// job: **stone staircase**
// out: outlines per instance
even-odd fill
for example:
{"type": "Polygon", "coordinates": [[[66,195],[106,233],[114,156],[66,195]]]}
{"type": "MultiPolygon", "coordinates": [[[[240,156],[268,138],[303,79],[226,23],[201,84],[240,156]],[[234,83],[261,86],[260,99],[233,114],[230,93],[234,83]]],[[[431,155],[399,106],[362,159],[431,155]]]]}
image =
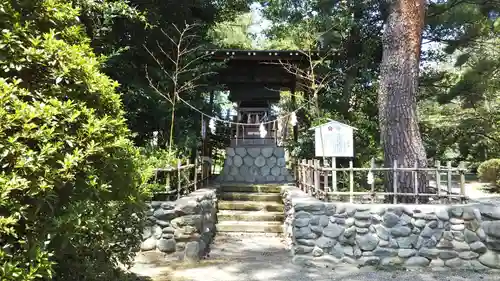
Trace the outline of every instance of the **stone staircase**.
{"type": "Polygon", "coordinates": [[[226,183],[220,185],[220,191],[218,203],[218,216],[217,232],[249,232],[272,233],[281,233],[283,224],[284,215],[283,210],[284,208],[280,194],[280,185],[264,184],[246,184],[226,183]]]}

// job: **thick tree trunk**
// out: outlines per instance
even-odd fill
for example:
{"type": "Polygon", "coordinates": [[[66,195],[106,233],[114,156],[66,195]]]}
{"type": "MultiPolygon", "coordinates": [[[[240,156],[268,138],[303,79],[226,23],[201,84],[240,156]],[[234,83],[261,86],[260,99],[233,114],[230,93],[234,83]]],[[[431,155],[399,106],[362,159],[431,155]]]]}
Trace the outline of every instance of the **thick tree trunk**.
{"type": "MultiPolygon", "coordinates": [[[[385,163],[386,167],[392,167],[394,159],[398,161],[399,166],[410,168],[417,162],[419,167],[427,167],[426,154],[418,126],[416,97],[418,89],[418,81],[422,31],[424,23],[426,1],[422,0],[390,0],[388,16],[384,29],[383,38],[383,55],[380,71],[381,75],[378,104],[379,108],[379,121],[381,133],[381,139],[384,151],[385,163]]],[[[413,193],[415,186],[414,175],[410,172],[398,172],[397,181],[398,192],[413,193]]],[[[418,184],[419,194],[427,190],[427,176],[423,173],[418,173],[418,184]]],[[[386,179],[386,190],[393,192],[393,182],[392,173],[388,173],[386,179]]],[[[414,197],[410,196],[398,197],[398,202],[415,202],[414,197]]],[[[420,197],[418,202],[425,202],[427,198],[420,197]]]]}
{"type": "Polygon", "coordinates": [[[350,111],[351,105],[351,101],[353,97],[353,89],[358,76],[361,63],[362,46],[361,37],[361,32],[360,23],[363,17],[364,5],[357,4],[353,3],[356,1],[350,1],[349,5],[351,9],[353,23],[351,27],[347,41],[343,48],[345,59],[346,59],[348,68],[346,73],[343,88],[343,98],[344,104],[342,107],[343,115],[347,117],[351,115],[353,111],[350,111]]]}

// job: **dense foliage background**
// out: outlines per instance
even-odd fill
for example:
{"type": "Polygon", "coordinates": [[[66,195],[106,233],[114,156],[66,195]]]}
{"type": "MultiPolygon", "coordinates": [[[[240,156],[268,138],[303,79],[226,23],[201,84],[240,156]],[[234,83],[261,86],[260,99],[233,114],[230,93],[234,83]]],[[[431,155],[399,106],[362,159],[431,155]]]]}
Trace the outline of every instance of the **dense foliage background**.
{"type": "MultiPolygon", "coordinates": [[[[170,107],[160,96],[152,92],[146,81],[143,67],[154,61],[146,51],[144,45],[164,46],[169,43],[159,28],[167,29],[170,24],[197,21],[196,35],[201,44],[207,44],[206,34],[210,26],[232,14],[239,7],[235,1],[223,6],[201,6],[183,1],[140,1],[135,2],[82,0],[68,1],[51,0],[47,1],[0,1],[0,280],[127,280],[119,268],[120,264],[128,265],[138,248],[142,235],[145,208],[143,202],[151,196],[147,184],[152,169],[182,156],[196,144],[198,128],[196,118],[191,118],[185,108],[178,109],[175,140],[179,147],[188,147],[173,156],[171,151],[158,154],[137,149],[137,145],[148,145],[152,131],[166,132],[170,107]]],[[[204,99],[200,93],[184,97],[194,103],[202,104],[204,99]]],[[[165,147],[165,139],[159,138],[160,147],[165,147]]],[[[161,54],[157,47],[152,55],[161,54]]]]}
{"type": "MultiPolygon", "coordinates": [[[[500,127],[500,87],[500,18],[500,4],[496,1],[434,1],[428,5],[422,50],[421,77],[418,101],[420,125],[429,160],[439,160],[466,161],[473,170],[486,159],[500,157],[498,146],[500,127]]],[[[313,34],[324,50],[334,50],[335,59],[325,62],[330,75],[335,77],[331,85],[321,94],[320,115],[344,121],[358,128],[356,139],[356,150],[358,165],[366,164],[371,157],[381,157],[379,142],[378,117],[376,108],[379,71],[382,51],[381,39],[383,24],[387,16],[387,8],[383,1],[265,1],[262,11],[274,24],[268,30],[268,48],[293,49],[311,47],[307,34],[313,34]]],[[[300,144],[296,145],[296,155],[311,157],[312,140],[304,142],[308,138],[306,129],[317,117],[308,117],[304,112],[304,118],[300,119],[303,133],[300,144]]]]}
{"type": "Polygon", "coordinates": [[[54,280],[112,280],[117,277],[116,267],[118,263],[129,264],[135,246],[140,241],[144,194],[140,188],[139,168],[134,161],[139,154],[130,139],[131,135],[125,120],[120,97],[115,90],[118,84],[99,71],[103,58],[95,55],[78,17],[80,11],[70,3],[61,1],[25,2],[16,6],[9,1],[1,3],[2,17],[0,99],[0,163],[1,169],[0,228],[2,248],[0,252],[0,280],[36,280],[52,276],[54,280]]]}

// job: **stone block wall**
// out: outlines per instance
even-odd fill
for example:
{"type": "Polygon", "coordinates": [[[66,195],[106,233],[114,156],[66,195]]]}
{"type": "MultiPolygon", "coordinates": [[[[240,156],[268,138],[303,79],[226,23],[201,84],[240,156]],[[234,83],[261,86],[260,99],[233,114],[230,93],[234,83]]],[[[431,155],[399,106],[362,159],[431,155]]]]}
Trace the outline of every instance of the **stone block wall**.
{"type": "Polygon", "coordinates": [[[226,149],[226,157],[222,174],[222,180],[226,182],[269,183],[280,183],[293,181],[293,178],[286,167],[285,152],[284,147],[266,146],[259,147],[251,146],[247,147],[241,146],[236,147],[230,147],[226,149]]]}
{"type": "Polygon", "coordinates": [[[179,259],[189,261],[197,261],[208,251],[208,247],[212,240],[215,234],[215,229],[217,206],[216,189],[201,189],[191,193],[187,196],[174,201],[154,201],[149,203],[148,218],[148,223],[143,233],[143,241],[141,245],[141,251],[160,251],[179,259]]]}
{"type": "Polygon", "coordinates": [[[311,197],[295,187],[282,187],[282,193],[285,205],[285,219],[284,230],[289,248],[292,253],[294,262],[314,264],[322,266],[342,262],[366,266],[417,267],[454,268],[480,270],[500,269],[500,207],[492,204],[442,205],[410,205],[327,203],[311,197]]]}

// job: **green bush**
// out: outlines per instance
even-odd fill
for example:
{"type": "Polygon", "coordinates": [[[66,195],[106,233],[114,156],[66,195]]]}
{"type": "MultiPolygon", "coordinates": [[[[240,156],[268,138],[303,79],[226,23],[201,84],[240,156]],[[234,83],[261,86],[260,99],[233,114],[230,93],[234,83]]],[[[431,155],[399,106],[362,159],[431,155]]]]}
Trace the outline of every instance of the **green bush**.
{"type": "Polygon", "coordinates": [[[138,152],[129,140],[130,134],[124,120],[120,97],[115,91],[117,84],[100,72],[101,59],[94,55],[78,18],[79,9],[70,1],[51,0],[47,1],[1,1],[0,6],[0,115],[0,280],[11,281],[48,280],[124,280],[118,268],[118,264],[129,264],[141,240],[144,210],[138,152]]]}
{"type": "MultiPolygon", "coordinates": [[[[164,149],[146,147],[148,148],[140,148],[140,164],[143,168],[141,171],[142,182],[144,182],[144,189],[150,194],[169,191],[170,190],[166,190],[166,172],[161,172],[155,173],[155,169],[162,168],[176,168],[179,160],[181,160],[182,165],[186,165],[186,159],[178,159],[179,151],[174,149],[170,152],[164,149]]],[[[171,188],[177,185],[177,173],[169,173],[171,188]]],[[[181,177],[181,184],[185,183],[181,177]]]]}
{"type": "Polygon", "coordinates": [[[480,164],[478,169],[478,173],[479,179],[483,182],[492,184],[497,187],[500,187],[500,159],[490,159],[480,164]]]}

